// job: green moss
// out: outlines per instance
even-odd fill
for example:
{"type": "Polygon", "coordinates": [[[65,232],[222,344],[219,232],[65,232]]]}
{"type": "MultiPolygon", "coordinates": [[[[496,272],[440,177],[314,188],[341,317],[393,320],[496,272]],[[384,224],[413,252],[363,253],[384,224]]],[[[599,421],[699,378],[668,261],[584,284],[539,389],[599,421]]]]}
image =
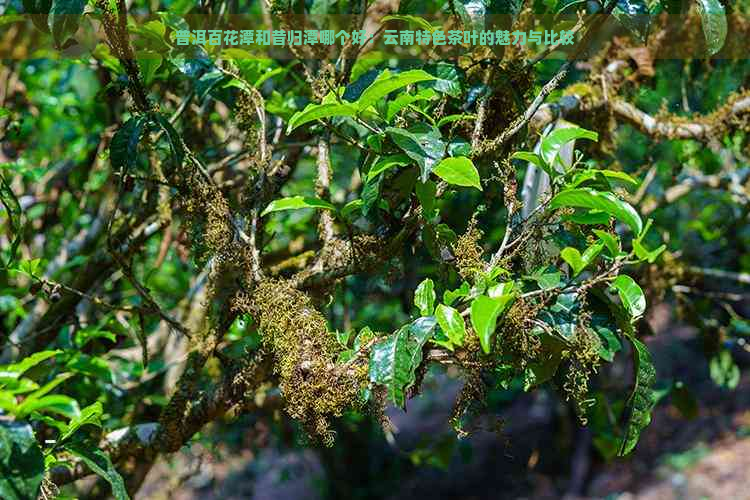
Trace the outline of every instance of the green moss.
{"type": "Polygon", "coordinates": [[[465,233],[459,237],[453,247],[453,251],[455,258],[456,266],[461,277],[465,279],[473,279],[476,273],[482,271],[484,264],[482,259],[483,251],[479,243],[483,235],[482,231],[477,228],[477,222],[475,218],[472,218],[465,233]]]}
{"type": "Polygon", "coordinates": [[[565,381],[563,385],[563,391],[567,400],[573,402],[580,421],[584,426],[587,422],[586,413],[590,402],[588,398],[590,377],[596,373],[601,362],[599,354],[600,342],[595,333],[588,328],[580,327],[577,331],[572,345],[569,350],[563,352],[563,356],[567,357],[569,361],[565,375],[565,381]]]}
{"type": "Polygon", "coordinates": [[[365,359],[342,365],[334,363],[341,349],[328,329],[323,315],[314,308],[309,297],[283,281],[266,280],[258,284],[250,296],[240,296],[235,303],[236,307],[253,315],[259,324],[264,346],[274,354],[275,370],[279,377],[279,385],[287,413],[292,417],[302,422],[309,433],[329,445],[334,441],[329,422],[331,417],[339,417],[347,410],[361,405],[358,396],[367,383],[367,364],[365,359]]]}
{"type": "Polygon", "coordinates": [[[459,438],[465,438],[470,434],[470,430],[465,427],[465,420],[469,417],[479,414],[486,406],[487,387],[482,378],[482,369],[478,367],[469,371],[466,376],[466,380],[456,400],[450,421],[456,433],[459,438]]]}
{"type": "Polygon", "coordinates": [[[233,232],[230,221],[230,206],[219,189],[204,182],[191,180],[181,198],[181,208],[191,236],[191,247],[197,261],[202,262],[210,256],[215,255],[225,257],[233,254],[233,232]]]}
{"type": "Polygon", "coordinates": [[[530,320],[536,317],[539,307],[534,306],[519,298],[506,314],[499,335],[496,335],[497,349],[503,357],[509,359],[515,369],[520,372],[524,370],[528,364],[540,359],[541,350],[541,342],[538,336],[533,334],[530,320]]]}

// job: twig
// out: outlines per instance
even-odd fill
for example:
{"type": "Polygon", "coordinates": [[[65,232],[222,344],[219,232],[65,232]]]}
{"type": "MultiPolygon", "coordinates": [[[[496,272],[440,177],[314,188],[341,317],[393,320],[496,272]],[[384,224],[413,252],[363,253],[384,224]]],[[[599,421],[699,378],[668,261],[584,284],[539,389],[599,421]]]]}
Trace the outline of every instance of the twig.
{"type": "Polygon", "coordinates": [[[554,77],[542,87],[542,89],[522,115],[515,120],[496,138],[486,142],[473,151],[473,155],[490,153],[500,148],[519,132],[531,119],[535,114],[546,98],[559,84],[565,77],[572,62],[567,60],[554,77]]]}
{"type": "MultiPolygon", "coordinates": [[[[330,186],[332,174],[330,159],[330,146],[329,142],[330,138],[330,134],[326,134],[318,140],[317,163],[317,172],[316,193],[321,200],[330,201],[330,186]]],[[[320,222],[319,229],[323,241],[328,242],[332,240],[335,234],[333,218],[329,212],[324,210],[320,215],[320,222]]]]}
{"type": "Polygon", "coordinates": [[[734,281],[738,283],[750,285],[750,273],[747,273],[727,271],[719,269],[703,268],[692,266],[687,269],[691,273],[707,277],[712,277],[721,279],[734,281]]]}
{"type": "Polygon", "coordinates": [[[572,63],[587,49],[593,35],[597,32],[616,6],[616,1],[612,0],[602,14],[597,14],[586,33],[577,45],[575,50],[571,57],[565,62],[552,79],[544,85],[540,92],[521,116],[512,123],[496,138],[485,143],[484,147],[480,147],[478,153],[486,154],[495,151],[501,147],[507,142],[527,124],[535,114],[546,98],[559,84],[565,77],[572,63]]]}
{"type": "Polygon", "coordinates": [[[683,285],[673,285],[672,289],[675,293],[692,294],[700,295],[711,298],[734,301],[736,302],[741,301],[747,298],[748,294],[740,294],[728,292],[716,292],[706,291],[683,285]]]}
{"type": "MultiPolygon", "coordinates": [[[[552,45],[546,46],[544,50],[526,62],[523,69],[528,69],[547,57],[551,53],[563,46],[562,42],[559,42],[552,45]]],[[[579,18],[575,26],[571,30],[575,36],[578,32],[588,23],[582,19],[584,18],[579,16],[579,18]]],[[[595,18],[596,14],[593,14],[588,20],[589,23],[595,18]]]]}

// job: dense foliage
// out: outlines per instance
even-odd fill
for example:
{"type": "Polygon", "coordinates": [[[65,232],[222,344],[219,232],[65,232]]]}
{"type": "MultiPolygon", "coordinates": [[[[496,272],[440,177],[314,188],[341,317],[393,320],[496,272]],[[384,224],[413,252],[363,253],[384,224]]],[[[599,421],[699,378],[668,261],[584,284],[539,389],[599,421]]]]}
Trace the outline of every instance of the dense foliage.
{"type": "Polygon", "coordinates": [[[660,384],[646,343],[648,306],[668,300],[701,331],[711,378],[731,389],[740,377],[732,354],[750,330],[740,303],[742,285],[749,283],[747,165],[750,67],[744,58],[748,4],[713,1],[486,2],[482,0],[389,2],[256,2],[240,9],[236,2],[91,2],[11,2],[3,17],[0,107],[2,234],[0,241],[0,497],[14,499],[111,493],[118,500],[135,494],[156,457],[177,451],[207,427],[244,415],[297,425],[307,447],[346,446],[335,435],[341,420],[360,427],[376,422],[387,440],[393,437],[386,406],[404,408],[423,391],[425,379],[446,373],[462,382],[450,423],[460,439],[493,413],[497,400],[532,391],[553,391],[581,424],[591,426],[597,451],[606,460],[632,452],[658,401],[669,396],[688,414],[690,393],[678,380],[660,384]],[[288,29],[326,24],[326,14],[342,14],[356,27],[389,25],[425,29],[574,29],[576,43],[570,46],[467,46],[461,53],[434,48],[343,45],[268,49],[175,44],[177,30],[253,24],[288,29]],[[76,481],[93,473],[104,479],[77,492],[76,481]]]}

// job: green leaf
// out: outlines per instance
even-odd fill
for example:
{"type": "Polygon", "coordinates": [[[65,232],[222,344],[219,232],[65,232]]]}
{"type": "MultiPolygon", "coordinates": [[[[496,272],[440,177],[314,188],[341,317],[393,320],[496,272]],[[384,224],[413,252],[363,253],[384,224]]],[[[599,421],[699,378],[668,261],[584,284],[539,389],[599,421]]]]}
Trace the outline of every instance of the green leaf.
{"type": "Polygon", "coordinates": [[[541,328],[535,327],[532,331],[532,335],[538,335],[544,348],[540,352],[539,359],[528,364],[525,372],[524,383],[524,391],[528,392],[532,389],[552,379],[554,376],[562,360],[562,352],[565,346],[559,339],[545,333],[541,328]]]}
{"type": "Polygon", "coordinates": [[[542,157],[535,153],[530,152],[526,151],[520,151],[513,153],[510,157],[511,161],[513,159],[529,162],[538,167],[542,169],[549,174],[553,175],[555,173],[549,171],[549,167],[546,163],[542,157]]]}
{"type": "Polygon", "coordinates": [[[617,328],[612,322],[612,318],[608,315],[597,312],[591,315],[590,326],[593,331],[597,334],[600,340],[600,345],[599,354],[602,359],[609,362],[613,362],[615,354],[621,350],[622,345],[616,333],[617,328]]]}
{"type": "Polygon", "coordinates": [[[730,330],[733,335],[746,336],[750,336],[750,322],[746,320],[739,318],[733,318],[730,322],[730,330]]]}
{"type": "Polygon", "coordinates": [[[74,418],[80,414],[80,409],[76,400],[68,396],[57,394],[40,397],[42,398],[28,398],[19,405],[16,411],[17,418],[24,418],[33,412],[50,412],[59,414],[69,418],[74,418]]]}
{"type": "Polygon", "coordinates": [[[32,428],[26,423],[0,420],[0,498],[7,500],[35,500],[38,496],[44,473],[44,457],[35,438],[32,428]]]}
{"type": "Polygon", "coordinates": [[[480,341],[483,351],[488,354],[491,349],[491,341],[496,325],[497,319],[516,298],[512,295],[503,296],[496,298],[492,298],[482,295],[473,300],[471,305],[470,316],[472,325],[480,341]]]}
{"type": "Polygon", "coordinates": [[[147,51],[142,51],[138,53],[138,64],[140,68],[143,79],[144,86],[150,86],[154,79],[157,72],[163,61],[162,56],[155,52],[147,51]]]}
{"type": "Polygon", "coordinates": [[[131,118],[117,130],[110,144],[110,158],[114,169],[119,170],[124,173],[135,166],[137,158],[137,150],[138,144],[148,122],[149,118],[145,115],[139,115],[131,118]]]}
{"type": "Polygon", "coordinates": [[[434,289],[434,284],[431,279],[427,278],[420,283],[415,292],[414,303],[419,309],[422,316],[428,316],[432,314],[436,297],[434,289]]]}
{"type": "Polygon", "coordinates": [[[631,452],[637,443],[643,429],[649,425],[651,420],[651,413],[656,403],[656,396],[654,389],[656,378],[655,370],[647,347],[636,338],[628,337],[633,346],[633,366],[635,374],[635,385],[626,405],[627,423],[625,432],[618,455],[623,456],[631,452]]]}
{"type": "Polygon", "coordinates": [[[652,251],[650,251],[642,244],[640,240],[633,240],[633,248],[636,255],[639,259],[647,261],[649,263],[654,263],[658,256],[666,250],[666,245],[663,244],[659,247],[652,251]]]}
{"type": "Polygon", "coordinates": [[[598,141],[598,133],[577,127],[568,127],[555,129],[542,139],[541,144],[541,157],[550,167],[554,167],[561,149],[564,145],[572,141],[580,139],[589,139],[594,141],[598,141]]]}
{"type": "Polygon", "coordinates": [[[24,394],[35,390],[39,388],[39,385],[35,382],[27,378],[21,378],[17,379],[4,377],[0,377],[0,388],[2,388],[2,392],[8,393],[12,395],[24,394]]]}
{"type": "Polygon", "coordinates": [[[594,234],[596,234],[605,245],[612,258],[616,258],[622,254],[619,243],[619,238],[605,231],[597,229],[593,229],[594,234]]]}
{"type": "Polygon", "coordinates": [[[80,443],[67,443],[64,448],[79,458],[94,472],[111,484],[112,493],[116,500],[130,500],[126,488],[122,478],[115,468],[107,454],[102,450],[94,446],[90,446],[80,443]]]}
{"type": "Polygon", "coordinates": [[[487,291],[487,295],[492,298],[498,298],[504,295],[512,294],[515,288],[515,284],[512,280],[507,282],[505,282],[490,286],[487,291]]]}
{"type": "Polygon", "coordinates": [[[448,115],[438,120],[437,125],[438,127],[442,127],[443,125],[459,121],[470,120],[474,120],[478,117],[474,114],[451,114],[453,115],[448,115]]]}
{"type": "Polygon", "coordinates": [[[630,277],[626,275],[619,275],[611,284],[612,288],[616,289],[621,300],[624,306],[631,316],[631,318],[638,318],[644,313],[646,306],[646,301],[642,290],[638,284],[630,277]]]}
{"type": "Polygon", "coordinates": [[[604,212],[593,210],[589,211],[577,211],[572,214],[565,214],[561,216],[561,221],[569,221],[581,225],[608,225],[610,221],[611,216],[604,212]]]}
{"type": "Polygon", "coordinates": [[[331,10],[337,0],[313,0],[309,8],[309,16],[312,22],[319,28],[323,26],[327,15],[332,12],[331,10]]]}
{"type": "Polygon", "coordinates": [[[362,214],[366,217],[370,212],[380,198],[380,191],[383,180],[383,176],[378,176],[371,180],[367,180],[362,190],[361,196],[363,201],[362,214]]]}
{"type": "Polygon", "coordinates": [[[341,97],[346,101],[353,103],[361,96],[365,89],[371,85],[384,70],[373,67],[378,65],[378,59],[377,59],[363,60],[358,61],[352,71],[352,81],[345,89],[341,97]]]}
{"type": "Polygon", "coordinates": [[[97,401],[81,410],[80,415],[72,418],[66,427],[65,431],[61,433],[58,442],[62,442],[73,436],[77,430],[86,425],[93,425],[97,427],[101,427],[101,422],[100,420],[103,413],[103,409],[101,403],[97,401]]]}
{"type": "Polygon", "coordinates": [[[76,332],[74,338],[74,342],[77,347],[80,348],[84,346],[91,341],[98,338],[105,338],[113,342],[116,342],[116,335],[112,332],[100,329],[97,325],[93,325],[81,329],[76,332]]]}
{"type": "Polygon", "coordinates": [[[528,162],[536,166],[549,175],[549,177],[553,179],[560,174],[554,169],[539,155],[531,152],[524,151],[520,151],[511,155],[510,159],[515,159],[528,162]]]}
{"type": "Polygon", "coordinates": [[[547,324],[558,334],[560,338],[566,341],[572,341],[575,337],[579,321],[580,306],[577,293],[573,292],[571,293],[563,293],[558,295],[554,304],[548,308],[542,310],[539,314],[539,319],[547,324]]]}
{"type": "Polygon", "coordinates": [[[582,260],[580,252],[575,248],[571,247],[567,247],[562,250],[560,254],[563,259],[570,266],[572,271],[571,276],[577,275],[585,266],[582,260]]]}
{"type": "Polygon", "coordinates": [[[33,259],[25,259],[20,261],[18,267],[19,270],[31,276],[39,277],[39,271],[42,270],[42,259],[38,258],[33,259]]]}
{"type": "Polygon", "coordinates": [[[164,136],[168,142],[173,158],[175,164],[179,165],[183,162],[185,155],[185,149],[181,137],[165,115],[161,113],[151,113],[150,116],[159,127],[164,132],[164,136]]]}
{"type": "Polygon", "coordinates": [[[157,20],[152,20],[135,27],[135,33],[148,39],[149,45],[154,45],[161,48],[161,47],[165,42],[166,29],[167,27],[163,21],[157,20]]]}
{"type": "Polygon", "coordinates": [[[15,260],[16,253],[21,241],[22,231],[23,225],[21,221],[22,211],[20,204],[11,187],[2,174],[0,174],[0,202],[4,208],[7,220],[7,227],[6,236],[10,242],[10,254],[7,262],[4,264],[0,258],[0,264],[3,268],[11,266],[15,260]]]}
{"type": "Polygon", "coordinates": [[[412,15],[386,15],[381,19],[381,23],[385,23],[388,21],[394,20],[403,21],[418,27],[422,29],[430,32],[434,32],[437,28],[429,23],[428,21],[421,17],[412,15]]]}
{"type": "Polygon", "coordinates": [[[643,240],[654,221],[653,219],[648,219],[640,234],[633,240],[633,250],[638,258],[646,261],[650,264],[653,264],[662,252],[667,249],[667,245],[662,245],[655,250],[650,250],[643,245],[643,240]]]}
{"type": "Polygon", "coordinates": [[[712,357],[709,363],[710,375],[712,380],[719,386],[732,390],[736,388],[740,380],[740,372],[739,368],[734,362],[729,350],[724,349],[712,357]]]}
{"type": "Polygon", "coordinates": [[[662,245],[653,251],[649,251],[641,242],[648,232],[653,222],[653,219],[648,219],[642,231],[632,242],[633,249],[636,255],[639,259],[648,261],[649,263],[653,263],[664,250],[666,250],[666,245],[662,245]]]}
{"type": "Polygon", "coordinates": [[[422,359],[422,348],[433,332],[436,324],[435,318],[420,318],[409,325],[405,325],[389,336],[373,345],[370,354],[369,372],[371,382],[386,386],[388,399],[402,409],[405,405],[406,390],[415,382],[415,371],[422,359]]]}
{"type": "Polygon", "coordinates": [[[447,158],[441,161],[438,165],[434,167],[433,173],[450,184],[468,187],[474,187],[481,191],[480,177],[476,168],[470,159],[465,157],[457,157],[453,158],[447,158]]]}
{"type": "Polygon", "coordinates": [[[599,242],[592,245],[582,254],[575,248],[571,247],[564,248],[561,252],[561,256],[571,267],[573,271],[571,278],[577,275],[591,264],[604,247],[604,242],[599,242]]]}
{"type": "Polygon", "coordinates": [[[313,208],[331,210],[336,210],[335,206],[330,203],[320,199],[312,197],[298,196],[291,197],[275,200],[266,207],[261,214],[261,217],[273,212],[296,209],[307,208],[313,208]]]}
{"type": "Polygon", "coordinates": [[[48,20],[48,25],[53,37],[54,44],[58,48],[62,48],[67,40],[78,30],[80,18],[86,4],[86,0],[53,0],[49,13],[48,20]]]}
{"type": "Polygon", "coordinates": [[[546,354],[545,352],[543,359],[528,364],[526,370],[524,381],[524,391],[528,392],[534,388],[539,386],[552,379],[556,373],[562,359],[559,353],[554,353],[546,354]]]}
{"type": "Polygon", "coordinates": [[[360,198],[348,202],[340,211],[342,217],[347,218],[345,219],[350,219],[352,215],[356,213],[357,211],[361,211],[364,204],[364,201],[360,198]]]}
{"type": "Polygon", "coordinates": [[[355,357],[355,351],[351,349],[345,349],[347,350],[340,351],[337,356],[336,361],[337,363],[342,364],[346,363],[355,357]]]}
{"type": "Polygon", "coordinates": [[[446,94],[457,98],[462,95],[463,83],[463,71],[459,68],[456,63],[439,62],[432,64],[426,64],[423,69],[437,78],[436,80],[425,82],[423,86],[433,89],[438,92],[446,94]]]}
{"type": "Polygon", "coordinates": [[[453,345],[463,346],[466,333],[464,320],[457,310],[449,306],[439,304],[435,312],[436,319],[441,328],[453,345]]]}
{"type": "Polygon", "coordinates": [[[0,366],[0,379],[4,378],[17,379],[24,373],[31,368],[44,361],[58,355],[64,351],[58,350],[48,350],[46,351],[40,351],[30,355],[18,362],[10,365],[0,366]]]}
{"type": "MultiPolygon", "coordinates": [[[[221,88],[237,88],[246,91],[251,92],[252,86],[244,80],[242,80],[235,78],[230,78],[227,82],[223,84],[221,88]]],[[[223,74],[220,73],[221,77],[216,79],[214,85],[223,80],[223,74]]],[[[211,85],[205,92],[207,92],[213,88],[211,85]]]]}
{"type": "Polygon", "coordinates": [[[623,172],[604,169],[600,170],[596,169],[589,169],[575,174],[572,181],[570,182],[569,187],[579,187],[580,185],[592,180],[602,177],[607,180],[617,180],[634,186],[638,186],[639,182],[628,174],[623,172]]]}
{"type": "Polygon", "coordinates": [[[719,0],[696,0],[701,19],[709,57],[715,54],[723,47],[727,34],[727,21],[724,7],[719,0]]]}
{"type": "Polygon", "coordinates": [[[427,317],[422,317],[415,320],[409,325],[409,336],[407,342],[407,347],[409,351],[411,362],[410,378],[409,382],[406,386],[407,389],[412,386],[415,381],[415,372],[422,361],[422,349],[426,342],[432,337],[437,325],[436,318],[432,316],[427,317]]]}
{"type": "Polygon", "coordinates": [[[353,105],[349,103],[325,103],[321,104],[310,104],[303,110],[296,113],[290,118],[287,130],[288,135],[295,129],[307,123],[318,120],[340,116],[356,116],[358,109],[353,105]]]}
{"type": "Polygon", "coordinates": [[[443,302],[447,305],[451,305],[456,299],[469,296],[471,288],[468,282],[462,282],[462,285],[458,288],[452,291],[446,290],[443,296],[443,302]]]}
{"type": "Polygon", "coordinates": [[[309,4],[309,16],[314,25],[319,28],[323,26],[327,15],[333,13],[332,9],[336,3],[336,0],[314,0],[309,4]]]}
{"type": "Polygon", "coordinates": [[[443,158],[445,151],[445,145],[438,130],[422,124],[422,126],[411,131],[408,131],[400,128],[388,127],[386,132],[393,142],[411,158],[416,161],[420,168],[420,177],[422,182],[426,182],[435,165],[443,158]]]}
{"type": "Polygon", "coordinates": [[[553,266],[546,267],[548,268],[542,267],[536,270],[530,275],[524,276],[524,279],[535,281],[541,290],[548,290],[556,288],[562,285],[561,272],[553,266]]]}
{"type": "Polygon", "coordinates": [[[237,87],[246,91],[251,91],[251,87],[243,81],[233,78],[226,81],[228,77],[223,73],[217,70],[205,72],[195,83],[195,90],[198,101],[203,101],[214,89],[216,87],[221,84],[221,88],[237,87]]]}
{"type": "Polygon", "coordinates": [[[435,215],[435,209],[437,186],[433,181],[428,180],[426,183],[417,182],[415,186],[415,192],[423,209],[423,214],[428,221],[435,215]]]}
{"type": "Polygon", "coordinates": [[[66,363],[66,368],[73,371],[98,379],[101,381],[111,383],[113,379],[110,367],[106,360],[100,357],[77,353],[66,363]]]}
{"type": "Polygon", "coordinates": [[[452,352],[454,352],[455,346],[450,340],[442,329],[437,329],[435,333],[431,339],[431,342],[437,345],[445,348],[452,352]]]}
{"type": "Polygon", "coordinates": [[[103,43],[98,43],[91,54],[102,64],[102,66],[110,70],[115,75],[124,75],[125,71],[120,61],[113,55],[109,46],[103,43]]]}
{"type": "Polygon", "coordinates": [[[553,209],[567,206],[588,208],[604,211],[629,226],[633,232],[637,235],[641,232],[643,225],[641,218],[632,206],[618,198],[613,193],[596,191],[588,188],[578,188],[563,190],[551,199],[550,206],[553,209]]]}
{"type": "Polygon", "coordinates": [[[37,28],[46,33],[49,33],[48,17],[52,4],[52,0],[23,0],[23,6],[25,14],[30,14],[32,21],[37,28]]]}
{"type": "Polygon", "coordinates": [[[341,332],[337,331],[335,331],[335,336],[337,341],[341,347],[346,348],[348,347],[348,345],[352,332],[350,331],[345,331],[341,332]]]}
{"type": "Polygon", "coordinates": [[[365,89],[355,104],[360,112],[368,108],[384,98],[389,94],[394,91],[415,83],[433,80],[437,78],[422,70],[413,70],[396,73],[392,73],[386,69],[378,77],[370,86],[365,89]]]}
{"type": "Polygon", "coordinates": [[[369,181],[386,171],[394,167],[410,165],[411,161],[407,155],[403,154],[396,154],[379,158],[372,166],[368,172],[366,178],[369,181]]]}
{"type": "Polygon", "coordinates": [[[650,14],[648,6],[645,0],[617,0],[617,4],[612,12],[613,17],[638,38],[639,41],[643,42],[647,39],[650,23],[650,14]]]}
{"type": "Polygon", "coordinates": [[[353,345],[353,349],[355,352],[360,350],[362,347],[367,345],[371,340],[375,338],[375,335],[369,327],[363,327],[357,335],[354,340],[353,345]]]}
{"type": "Polygon", "coordinates": [[[410,359],[407,347],[408,326],[404,326],[383,340],[373,345],[370,356],[369,373],[371,382],[386,386],[388,399],[398,406],[403,407],[405,403],[405,393],[404,388],[409,379],[410,359]]]}
{"type": "Polygon", "coordinates": [[[14,414],[17,410],[17,406],[16,399],[13,393],[9,391],[0,390],[0,409],[7,413],[14,414]]]}
{"type": "Polygon", "coordinates": [[[386,113],[386,120],[390,123],[398,112],[407,107],[411,107],[415,102],[422,101],[428,101],[437,95],[436,91],[429,88],[421,89],[415,94],[403,93],[399,94],[392,100],[388,102],[386,113]]]}
{"type": "Polygon", "coordinates": [[[27,396],[26,400],[34,398],[39,398],[47,394],[59,385],[75,375],[75,374],[69,372],[65,372],[57,375],[50,381],[40,388],[35,390],[27,396]]]}

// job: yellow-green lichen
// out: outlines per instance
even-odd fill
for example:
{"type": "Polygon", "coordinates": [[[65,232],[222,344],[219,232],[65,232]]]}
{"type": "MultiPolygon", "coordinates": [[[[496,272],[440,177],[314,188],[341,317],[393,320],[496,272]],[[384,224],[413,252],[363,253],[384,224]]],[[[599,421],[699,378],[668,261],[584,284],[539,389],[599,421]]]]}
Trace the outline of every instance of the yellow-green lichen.
{"type": "Polygon", "coordinates": [[[567,358],[568,364],[562,389],[567,401],[572,401],[582,424],[587,424],[586,413],[589,404],[589,381],[592,375],[597,372],[601,359],[599,354],[600,346],[600,341],[596,334],[588,328],[579,327],[569,349],[563,352],[563,356],[567,358]]]}
{"type": "Polygon", "coordinates": [[[513,367],[522,372],[527,365],[539,359],[541,350],[541,342],[538,336],[532,333],[530,322],[537,315],[539,307],[519,299],[510,308],[504,318],[500,333],[497,337],[498,348],[502,355],[511,361],[513,367]]]}
{"type": "Polygon", "coordinates": [[[230,253],[233,239],[233,232],[231,224],[229,204],[219,189],[207,183],[193,180],[188,183],[189,187],[182,197],[181,208],[191,234],[191,245],[198,261],[212,255],[222,257],[230,253]]]}
{"type": "Polygon", "coordinates": [[[472,217],[465,233],[461,235],[453,245],[453,250],[456,266],[461,277],[465,279],[473,279],[476,273],[482,270],[484,265],[482,258],[483,252],[481,245],[479,243],[483,235],[482,231],[478,228],[476,219],[472,217]]]}
{"type": "Polygon", "coordinates": [[[333,335],[328,331],[325,318],[314,307],[309,297],[283,281],[266,280],[259,283],[249,295],[240,295],[235,302],[235,307],[253,315],[259,325],[265,348],[274,354],[275,370],[279,377],[279,385],[287,413],[302,423],[311,435],[319,437],[325,444],[333,444],[333,434],[330,428],[330,418],[341,416],[346,410],[359,406],[359,393],[367,382],[367,364],[365,359],[345,364],[336,364],[335,360],[341,350],[333,335]]]}

